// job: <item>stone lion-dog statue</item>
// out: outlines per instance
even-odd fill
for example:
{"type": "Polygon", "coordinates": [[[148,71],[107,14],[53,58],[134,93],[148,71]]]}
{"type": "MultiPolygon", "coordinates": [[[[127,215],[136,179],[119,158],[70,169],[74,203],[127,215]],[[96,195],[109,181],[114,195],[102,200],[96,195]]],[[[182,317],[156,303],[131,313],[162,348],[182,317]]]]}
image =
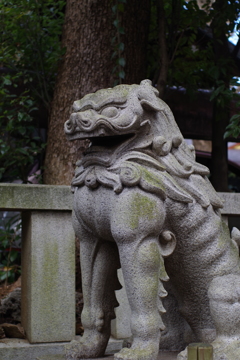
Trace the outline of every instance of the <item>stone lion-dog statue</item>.
{"type": "Polygon", "coordinates": [[[103,356],[110,336],[110,321],[115,317],[114,308],[118,305],[115,296],[115,290],[120,288],[117,276],[117,269],[122,267],[127,295],[131,310],[131,329],[133,337],[131,348],[124,348],[114,356],[114,360],[157,360],[161,332],[165,328],[161,316],[164,310],[161,298],[168,294],[162,284],[170,278],[177,294],[180,312],[191,328],[196,338],[202,342],[215,327],[211,315],[208,296],[208,288],[214,278],[230,274],[240,274],[239,249],[236,242],[230,238],[228,227],[221,220],[220,209],[223,203],[208,180],[209,170],[195,161],[194,147],[186,144],[169,107],[158,97],[158,93],[149,80],[143,80],[140,85],[119,85],[113,88],[103,89],[85,96],[73,104],[73,112],[65,125],[65,132],[69,140],[80,139],[90,139],[90,145],[77,165],[72,185],[74,190],[73,225],[77,236],[80,240],[80,260],[82,271],[82,283],[84,303],[82,318],[84,333],[80,341],[73,340],[66,348],[66,359],[83,359],[103,356]]]}

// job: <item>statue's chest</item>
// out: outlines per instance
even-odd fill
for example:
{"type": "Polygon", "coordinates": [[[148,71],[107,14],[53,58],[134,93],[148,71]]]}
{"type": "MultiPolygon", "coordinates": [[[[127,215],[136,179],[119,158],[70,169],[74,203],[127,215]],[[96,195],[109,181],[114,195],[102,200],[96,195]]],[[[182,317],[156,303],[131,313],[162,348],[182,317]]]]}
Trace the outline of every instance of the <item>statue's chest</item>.
{"type": "Polygon", "coordinates": [[[125,187],[121,192],[116,194],[113,189],[100,185],[97,189],[93,189],[83,186],[76,189],[74,200],[74,211],[79,223],[86,229],[99,238],[113,242],[116,237],[121,239],[129,237],[134,238],[141,237],[150,233],[158,236],[162,229],[163,224],[165,220],[165,212],[162,200],[157,197],[153,194],[148,193],[144,191],[137,186],[129,187],[125,187]]]}
{"type": "Polygon", "coordinates": [[[110,189],[100,186],[96,189],[90,189],[85,186],[76,189],[74,197],[74,209],[78,219],[86,226],[92,231],[96,234],[102,237],[107,238],[111,241],[111,217],[114,206],[117,200],[117,196],[112,189],[110,189]]]}

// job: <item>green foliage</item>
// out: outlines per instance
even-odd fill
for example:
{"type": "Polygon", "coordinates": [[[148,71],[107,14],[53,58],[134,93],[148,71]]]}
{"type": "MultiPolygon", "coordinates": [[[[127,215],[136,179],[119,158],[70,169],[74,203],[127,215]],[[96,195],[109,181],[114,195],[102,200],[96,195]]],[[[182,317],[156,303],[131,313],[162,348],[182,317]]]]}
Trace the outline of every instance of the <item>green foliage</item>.
{"type": "Polygon", "coordinates": [[[125,10],[125,8],[126,0],[114,0],[114,4],[112,7],[113,18],[114,18],[113,24],[116,30],[116,35],[112,38],[112,42],[113,50],[112,58],[116,60],[116,64],[113,69],[113,74],[116,79],[114,83],[114,86],[118,84],[121,84],[123,79],[125,78],[125,73],[124,69],[126,62],[123,56],[124,46],[124,44],[122,40],[122,35],[126,34],[125,33],[124,29],[122,26],[121,22],[121,18],[125,10]]]}
{"type": "MultiPolygon", "coordinates": [[[[240,13],[240,2],[235,0],[225,1],[216,0],[215,2],[210,1],[206,1],[204,6],[200,9],[196,0],[184,1],[186,0],[151,0],[151,19],[149,37],[148,60],[148,77],[152,79],[154,84],[161,83],[162,56],[159,44],[163,43],[161,36],[165,36],[164,40],[166,44],[166,56],[168,60],[168,67],[164,62],[164,66],[167,72],[167,86],[177,86],[185,88],[189,96],[194,96],[199,89],[206,89],[212,92],[210,99],[218,109],[229,108],[232,100],[236,98],[235,88],[230,86],[235,73],[236,66],[234,57],[236,53],[230,54],[227,42],[233,32],[240,29],[240,25],[238,21],[240,13]],[[164,21],[164,33],[160,32],[159,21],[164,21]]],[[[228,136],[239,134],[239,116],[237,115],[230,120],[230,124],[227,130],[228,136]]],[[[162,79],[165,82],[164,76],[162,79]]]]}
{"type": "Polygon", "coordinates": [[[48,107],[52,96],[52,92],[58,65],[58,60],[63,53],[60,42],[63,19],[63,10],[65,5],[65,1],[46,0],[20,0],[16,2],[15,0],[3,0],[0,6],[1,16],[3,21],[2,42],[2,50],[0,56],[0,61],[6,67],[16,72],[21,71],[24,76],[24,82],[29,86],[35,97],[40,99],[48,107]]]}
{"type": "MultiPolygon", "coordinates": [[[[222,73],[226,75],[229,68],[233,67],[233,60],[223,57],[216,60],[214,50],[214,41],[210,24],[214,23],[214,31],[215,37],[223,32],[222,27],[224,23],[226,37],[230,36],[234,30],[240,9],[239,2],[231,1],[226,2],[224,9],[225,12],[221,12],[217,7],[211,7],[207,1],[204,8],[200,9],[196,0],[187,1],[183,0],[177,0],[173,1],[167,0],[152,0],[151,20],[149,38],[150,48],[149,60],[151,65],[149,69],[149,74],[152,69],[155,60],[155,70],[161,63],[161,53],[159,53],[158,28],[158,23],[159,1],[163,1],[163,7],[165,23],[165,39],[167,47],[167,53],[169,61],[168,85],[180,86],[193,89],[205,88],[209,89],[213,86],[215,81],[219,79],[222,73]]],[[[217,38],[217,41],[222,41],[217,38]]]]}
{"type": "Polygon", "coordinates": [[[20,95],[12,94],[9,89],[13,84],[17,86],[21,83],[22,74],[20,73],[3,76],[0,89],[1,100],[0,101],[0,130],[1,134],[0,141],[0,179],[9,180],[20,179],[24,182],[27,182],[27,176],[31,166],[34,162],[35,157],[42,152],[45,145],[42,144],[37,132],[32,115],[36,110],[36,102],[30,95],[28,90],[22,91],[20,95]]]}
{"type": "Polygon", "coordinates": [[[0,281],[5,281],[6,283],[15,281],[17,277],[21,274],[21,265],[20,267],[21,260],[20,253],[14,246],[16,242],[20,240],[21,236],[21,220],[19,214],[10,218],[4,225],[0,230],[0,281]]]}
{"type": "MultiPolygon", "coordinates": [[[[231,117],[230,122],[226,129],[224,136],[225,139],[229,137],[233,137],[236,138],[240,136],[240,114],[236,114],[231,117]]],[[[238,103],[238,106],[240,106],[240,103],[238,103]]]]}
{"type": "MultiPolygon", "coordinates": [[[[226,128],[225,134],[224,135],[224,139],[226,139],[230,137],[234,138],[238,138],[240,135],[240,116],[239,112],[235,114],[230,118],[229,124],[226,128]]],[[[239,94],[235,92],[235,87],[239,87],[239,79],[234,77],[231,84],[232,85],[232,89],[234,93],[234,98],[236,105],[235,104],[237,110],[238,109],[240,108],[239,94]]]]}
{"type": "Polygon", "coordinates": [[[0,146],[0,180],[20,179],[27,183],[27,174],[36,157],[43,153],[44,146],[39,135],[37,114],[47,112],[49,109],[59,60],[64,52],[61,48],[60,39],[62,28],[65,1],[45,0],[3,0],[0,4],[0,11],[2,22],[0,61],[3,74],[0,85],[0,129],[1,133],[0,146]]]}
{"type": "Polygon", "coordinates": [[[186,88],[189,93],[200,88],[209,88],[209,78],[207,74],[209,68],[210,68],[214,65],[213,56],[213,52],[211,44],[205,45],[199,35],[199,29],[206,29],[206,23],[210,21],[209,14],[199,8],[196,1],[186,1],[178,0],[175,6],[166,6],[165,10],[167,15],[168,20],[166,24],[169,39],[167,39],[169,59],[170,64],[169,69],[169,80],[170,85],[181,86],[186,88]]]}

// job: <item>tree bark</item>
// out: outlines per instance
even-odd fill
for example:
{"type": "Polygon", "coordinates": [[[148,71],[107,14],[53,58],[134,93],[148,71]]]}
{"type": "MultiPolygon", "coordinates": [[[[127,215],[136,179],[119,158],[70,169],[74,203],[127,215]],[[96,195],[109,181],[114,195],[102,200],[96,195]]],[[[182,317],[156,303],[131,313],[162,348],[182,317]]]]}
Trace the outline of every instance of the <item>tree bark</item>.
{"type": "Polygon", "coordinates": [[[126,76],[124,82],[128,84],[136,83],[139,84],[141,80],[145,79],[147,70],[147,54],[148,36],[150,17],[150,0],[127,0],[123,17],[122,22],[125,33],[123,37],[123,41],[125,45],[124,58],[125,56],[126,62],[125,70],[126,76]]]}
{"type": "MultiPolygon", "coordinates": [[[[116,29],[113,25],[114,15],[111,8],[114,3],[108,0],[67,0],[62,38],[62,44],[66,51],[59,68],[50,115],[46,156],[44,170],[44,182],[48,184],[70,184],[76,161],[81,158],[81,154],[84,148],[84,142],[77,141],[67,142],[63,129],[64,122],[68,119],[73,102],[88,93],[93,92],[101,88],[112,87],[114,82],[113,70],[116,60],[112,58],[113,50],[111,39],[116,35],[116,29]]],[[[149,13],[149,0],[128,0],[124,10],[122,23],[125,33],[121,41],[126,45],[123,55],[126,61],[125,70],[126,74],[125,83],[137,83],[145,77],[146,64],[146,47],[148,31],[149,13]]]]}
{"type": "Polygon", "coordinates": [[[212,124],[212,147],[211,170],[211,177],[210,179],[216,191],[225,192],[229,191],[228,186],[228,165],[227,142],[223,138],[225,131],[226,127],[229,122],[229,109],[223,109],[218,107],[216,103],[214,103],[214,109],[213,113],[214,113],[212,124]]]}

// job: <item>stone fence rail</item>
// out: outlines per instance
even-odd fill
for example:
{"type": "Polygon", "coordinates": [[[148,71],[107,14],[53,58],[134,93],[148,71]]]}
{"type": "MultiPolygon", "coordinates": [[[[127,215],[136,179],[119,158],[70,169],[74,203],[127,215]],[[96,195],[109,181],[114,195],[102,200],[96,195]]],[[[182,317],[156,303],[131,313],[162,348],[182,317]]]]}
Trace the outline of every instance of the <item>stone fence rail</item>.
{"type": "Polygon", "coordinates": [[[70,186],[58,185],[28,185],[18,184],[0,183],[0,209],[13,211],[18,210],[20,211],[25,210],[49,210],[72,211],[72,202],[73,196],[70,190],[70,186]]]}
{"type": "MultiPolygon", "coordinates": [[[[51,210],[72,211],[72,206],[73,196],[70,190],[70,186],[62,185],[31,185],[0,183],[0,209],[13,211],[18,210],[20,211],[25,210],[51,210]]],[[[221,213],[228,216],[235,215],[240,215],[240,193],[227,193],[222,192],[218,193],[224,202],[224,206],[221,213]]]]}

